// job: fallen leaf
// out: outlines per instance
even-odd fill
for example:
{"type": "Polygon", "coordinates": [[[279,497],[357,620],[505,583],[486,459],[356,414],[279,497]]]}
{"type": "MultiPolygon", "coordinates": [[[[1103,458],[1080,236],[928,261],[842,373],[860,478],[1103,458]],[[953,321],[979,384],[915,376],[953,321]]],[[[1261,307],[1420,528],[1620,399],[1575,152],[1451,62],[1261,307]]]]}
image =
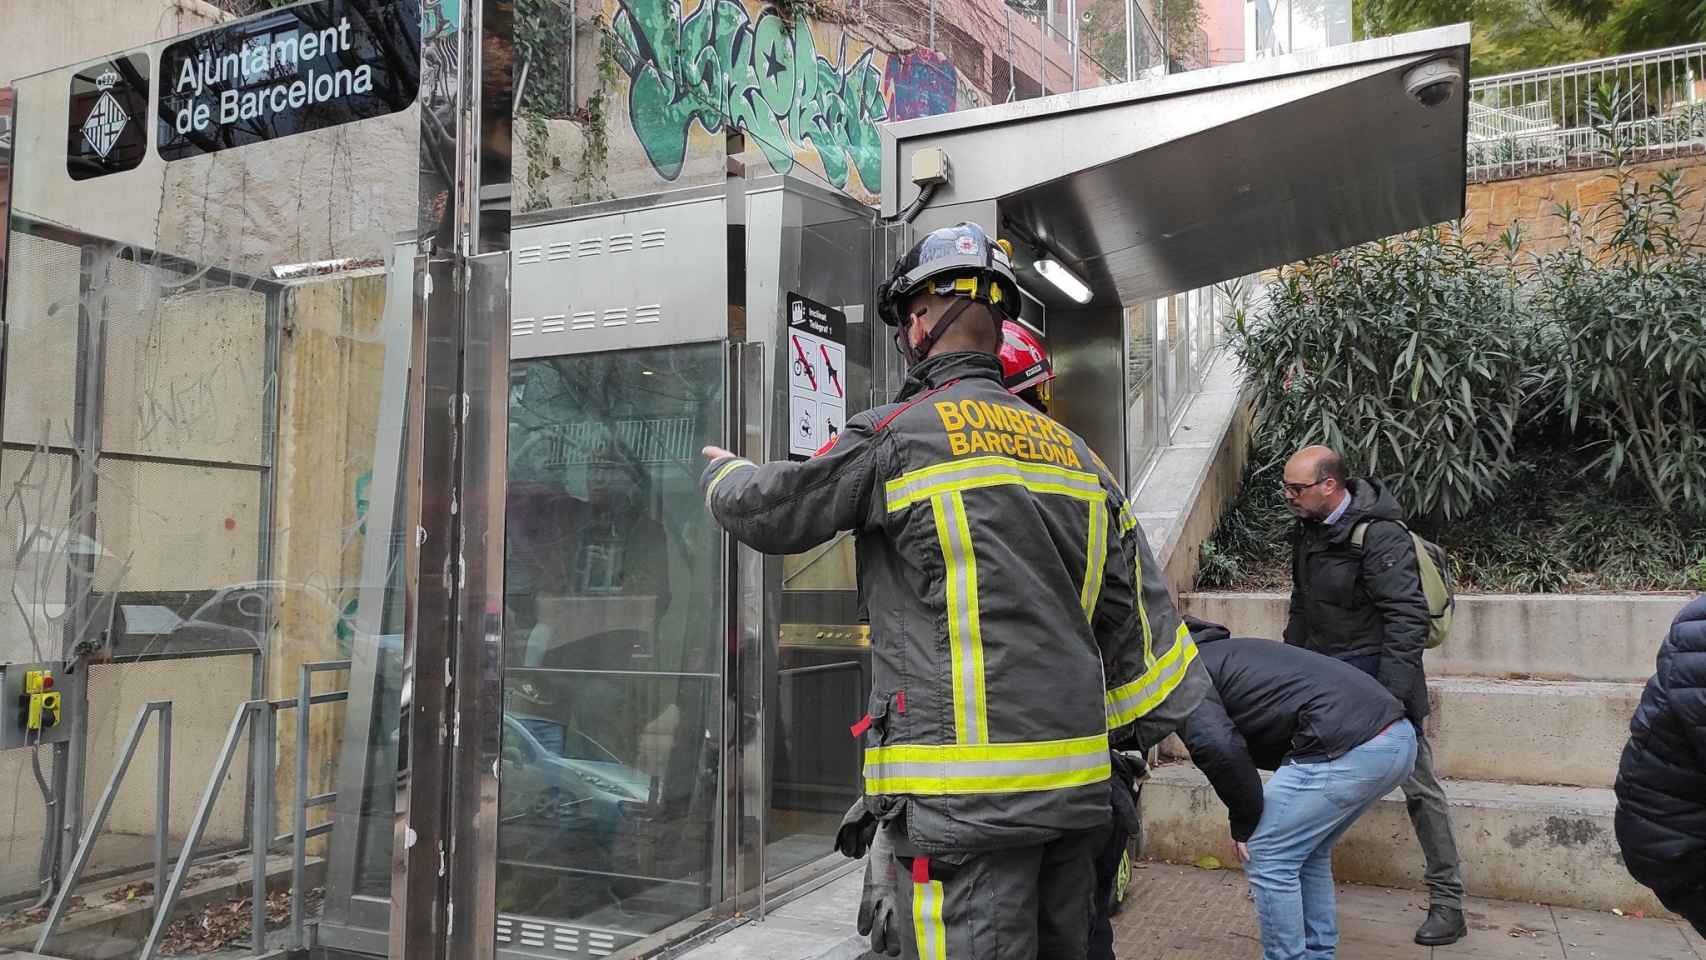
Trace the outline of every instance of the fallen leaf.
{"type": "Polygon", "coordinates": [[[1223,868],[1223,864],[1217,857],[1210,855],[1205,855],[1194,861],[1194,865],[1200,869],[1209,870],[1219,870],[1223,868]]]}

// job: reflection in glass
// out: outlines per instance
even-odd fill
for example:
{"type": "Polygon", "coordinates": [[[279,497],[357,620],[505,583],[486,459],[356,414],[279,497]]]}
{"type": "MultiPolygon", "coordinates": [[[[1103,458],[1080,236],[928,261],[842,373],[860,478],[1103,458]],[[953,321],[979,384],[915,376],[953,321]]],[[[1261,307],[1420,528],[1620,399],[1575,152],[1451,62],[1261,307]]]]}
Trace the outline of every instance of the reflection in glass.
{"type": "Polygon", "coordinates": [[[1128,308],[1126,320],[1127,354],[1126,366],[1127,450],[1127,476],[1139,478],[1157,446],[1158,431],[1156,422],[1157,400],[1155,384],[1156,348],[1156,334],[1158,323],[1158,301],[1149,300],[1128,308]]]}
{"type": "Polygon", "coordinates": [[[512,366],[506,594],[508,635],[497,909],[632,934],[646,934],[710,905],[718,889],[712,868],[720,728],[722,598],[718,591],[720,537],[696,494],[702,445],[720,441],[724,378],[721,346],[709,344],[521,361],[512,366]]]}

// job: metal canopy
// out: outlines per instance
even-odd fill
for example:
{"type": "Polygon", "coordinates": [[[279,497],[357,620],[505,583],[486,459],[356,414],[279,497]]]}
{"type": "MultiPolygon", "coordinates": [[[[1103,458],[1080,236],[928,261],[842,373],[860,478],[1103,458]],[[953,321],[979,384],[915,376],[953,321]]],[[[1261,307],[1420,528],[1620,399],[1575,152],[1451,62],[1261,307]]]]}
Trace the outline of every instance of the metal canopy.
{"type": "Polygon", "coordinates": [[[1466,95],[1469,27],[1464,24],[1260,61],[900,123],[884,127],[884,213],[891,216],[918,196],[908,177],[914,153],[930,147],[946,150],[953,174],[917,223],[924,228],[965,218],[983,223],[1033,247],[1019,258],[1026,288],[1056,306],[1073,305],[1028,268],[1031,258],[1051,254],[1082,276],[1094,291],[1093,307],[1135,302],[1187,290],[1464,214],[1466,95]],[[1404,90],[1407,70],[1440,57],[1452,57],[1464,73],[1449,99],[1429,109],[1404,90]]]}

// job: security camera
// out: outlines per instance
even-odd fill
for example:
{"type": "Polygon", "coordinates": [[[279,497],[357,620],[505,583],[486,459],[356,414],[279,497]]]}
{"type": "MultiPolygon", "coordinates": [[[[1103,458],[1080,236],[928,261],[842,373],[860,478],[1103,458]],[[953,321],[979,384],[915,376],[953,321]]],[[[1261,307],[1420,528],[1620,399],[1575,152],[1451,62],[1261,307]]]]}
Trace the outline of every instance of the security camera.
{"type": "Polygon", "coordinates": [[[1410,69],[1404,76],[1405,90],[1426,108],[1436,107],[1448,100],[1462,79],[1462,71],[1454,59],[1442,58],[1429,61],[1410,69]]]}

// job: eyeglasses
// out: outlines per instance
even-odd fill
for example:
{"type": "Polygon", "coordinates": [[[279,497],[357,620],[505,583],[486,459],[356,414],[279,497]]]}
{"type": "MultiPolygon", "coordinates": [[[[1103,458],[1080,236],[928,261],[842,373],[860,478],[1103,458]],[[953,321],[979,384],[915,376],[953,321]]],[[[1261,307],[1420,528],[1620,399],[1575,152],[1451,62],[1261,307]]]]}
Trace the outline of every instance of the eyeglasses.
{"type": "Polygon", "coordinates": [[[1311,483],[1305,484],[1300,484],[1283,481],[1280,484],[1282,495],[1293,498],[1299,496],[1306,490],[1319,485],[1332,478],[1323,478],[1311,483]]]}

